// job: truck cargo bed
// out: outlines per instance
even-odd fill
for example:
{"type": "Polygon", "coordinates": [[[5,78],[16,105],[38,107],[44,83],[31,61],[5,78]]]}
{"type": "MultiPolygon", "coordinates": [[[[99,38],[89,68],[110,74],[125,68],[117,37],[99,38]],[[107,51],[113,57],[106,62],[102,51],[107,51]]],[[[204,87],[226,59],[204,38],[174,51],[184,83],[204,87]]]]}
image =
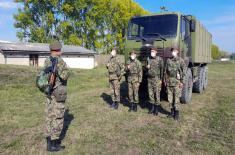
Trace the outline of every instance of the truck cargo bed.
{"type": "Polygon", "coordinates": [[[210,63],[211,61],[211,50],[212,36],[197,19],[196,21],[196,31],[192,33],[192,63],[210,63]]]}

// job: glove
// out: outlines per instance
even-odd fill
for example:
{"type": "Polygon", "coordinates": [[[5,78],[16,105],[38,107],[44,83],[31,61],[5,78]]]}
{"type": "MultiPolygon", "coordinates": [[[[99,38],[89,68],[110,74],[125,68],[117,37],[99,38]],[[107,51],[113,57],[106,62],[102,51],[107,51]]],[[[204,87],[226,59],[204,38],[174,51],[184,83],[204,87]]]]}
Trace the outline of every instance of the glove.
{"type": "Polygon", "coordinates": [[[45,67],[44,71],[46,74],[51,73],[53,70],[52,66],[50,66],[46,68],[45,67]]]}
{"type": "Polygon", "coordinates": [[[180,75],[181,74],[177,73],[177,79],[180,80],[180,75]]]}

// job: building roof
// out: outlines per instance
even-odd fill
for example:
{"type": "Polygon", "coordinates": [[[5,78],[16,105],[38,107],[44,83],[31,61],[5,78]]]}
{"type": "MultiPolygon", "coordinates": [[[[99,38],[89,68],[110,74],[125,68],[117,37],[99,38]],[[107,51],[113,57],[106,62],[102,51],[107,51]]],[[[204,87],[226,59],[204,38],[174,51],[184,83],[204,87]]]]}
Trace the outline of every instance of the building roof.
{"type": "MultiPolygon", "coordinates": [[[[0,50],[4,52],[2,53],[14,53],[19,52],[28,53],[39,53],[37,54],[44,53],[50,53],[49,44],[43,43],[21,43],[23,42],[17,43],[1,43],[0,41],[0,50]]],[[[66,54],[96,54],[96,52],[92,50],[89,50],[83,47],[79,46],[67,45],[63,45],[62,50],[63,53],[66,54]]]]}
{"type": "Polygon", "coordinates": [[[0,40],[0,43],[12,43],[10,41],[0,40]]]}

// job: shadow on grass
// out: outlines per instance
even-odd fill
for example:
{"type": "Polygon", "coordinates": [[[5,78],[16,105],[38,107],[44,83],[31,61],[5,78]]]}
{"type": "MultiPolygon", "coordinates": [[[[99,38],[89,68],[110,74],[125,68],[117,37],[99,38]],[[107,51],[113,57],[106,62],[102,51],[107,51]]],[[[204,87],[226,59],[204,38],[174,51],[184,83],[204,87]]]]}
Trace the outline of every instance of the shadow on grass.
{"type": "MultiPolygon", "coordinates": [[[[140,104],[139,102],[140,108],[144,109],[148,109],[148,111],[151,107],[151,106],[148,101],[148,88],[146,87],[147,85],[147,81],[143,81],[140,86],[139,97],[140,104]]],[[[120,84],[120,88],[121,104],[126,107],[130,107],[130,104],[128,100],[128,86],[127,82],[123,82],[120,84]]],[[[102,93],[100,97],[110,106],[112,103],[112,99],[111,95],[110,95],[106,93],[102,93]]],[[[159,112],[163,114],[168,115],[171,113],[169,112],[163,108],[164,107],[159,106],[159,112]]],[[[161,99],[166,100],[166,95],[163,91],[165,91],[164,87],[161,94],[161,99]]]]}
{"type": "Polygon", "coordinates": [[[73,114],[69,113],[69,109],[66,109],[64,116],[64,122],[63,127],[60,137],[61,142],[65,137],[67,132],[67,131],[69,127],[69,126],[74,118],[73,114]]]}
{"type": "Polygon", "coordinates": [[[160,105],[158,107],[159,113],[161,113],[168,116],[169,115],[172,113],[170,112],[165,109],[160,105]]]}
{"type": "Polygon", "coordinates": [[[100,97],[105,101],[106,104],[107,102],[107,105],[111,106],[112,102],[112,100],[111,95],[109,95],[106,93],[102,93],[100,97]]]}
{"type": "MultiPolygon", "coordinates": [[[[122,82],[120,85],[120,105],[121,103],[124,107],[125,106],[129,107],[129,103],[127,97],[128,95],[127,86],[126,82],[122,82]]],[[[100,96],[105,102],[107,105],[111,106],[112,102],[113,102],[112,99],[111,95],[108,94],[103,92],[100,96]]]]}

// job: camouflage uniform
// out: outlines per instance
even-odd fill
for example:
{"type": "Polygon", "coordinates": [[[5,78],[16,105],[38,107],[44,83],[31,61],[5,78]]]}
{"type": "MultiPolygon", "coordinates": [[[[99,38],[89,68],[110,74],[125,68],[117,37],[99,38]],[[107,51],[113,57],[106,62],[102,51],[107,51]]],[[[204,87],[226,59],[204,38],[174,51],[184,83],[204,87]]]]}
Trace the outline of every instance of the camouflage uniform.
{"type": "Polygon", "coordinates": [[[160,96],[161,86],[161,82],[163,67],[163,61],[161,57],[155,56],[157,57],[149,59],[148,64],[151,67],[148,70],[148,84],[149,102],[152,104],[158,105],[160,102],[160,96]]]}
{"type": "Polygon", "coordinates": [[[166,68],[167,82],[167,86],[168,100],[170,104],[170,105],[174,110],[178,110],[179,108],[180,99],[181,95],[180,83],[182,83],[184,82],[185,72],[185,68],[186,70],[185,64],[182,58],[178,57],[174,57],[176,58],[168,59],[167,62],[166,68]]]}
{"type": "Polygon", "coordinates": [[[142,81],[142,66],[140,61],[136,59],[135,60],[131,60],[126,64],[130,66],[129,70],[128,67],[126,70],[128,78],[127,77],[128,85],[128,94],[129,102],[137,104],[138,102],[139,104],[139,97],[138,93],[139,89],[139,86],[142,81]]]}
{"type": "Polygon", "coordinates": [[[107,66],[109,77],[110,89],[111,87],[112,92],[111,94],[113,102],[120,102],[120,79],[122,75],[123,66],[120,61],[118,57],[116,56],[111,56],[111,57],[108,62],[107,66]]]}
{"type": "Polygon", "coordinates": [[[44,64],[44,68],[50,67],[52,65],[51,60],[53,58],[57,58],[58,60],[57,69],[56,80],[55,85],[51,94],[51,95],[46,96],[46,106],[45,110],[46,116],[46,135],[52,139],[50,140],[54,140],[59,139],[59,137],[61,133],[63,127],[64,121],[65,105],[64,105],[67,95],[67,80],[69,76],[69,71],[67,66],[63,59],[59,57],[54,57],[50,56],[50,57],[46,59],[44,64]]]}

